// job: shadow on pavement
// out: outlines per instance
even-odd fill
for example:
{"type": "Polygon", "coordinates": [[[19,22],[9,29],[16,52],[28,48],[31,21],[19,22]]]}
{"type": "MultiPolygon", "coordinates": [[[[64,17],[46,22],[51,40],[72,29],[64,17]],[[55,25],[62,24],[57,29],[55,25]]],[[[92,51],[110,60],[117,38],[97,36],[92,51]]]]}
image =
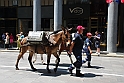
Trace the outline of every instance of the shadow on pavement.
{"type": "MultiPolygon", "coordinates": [[[[95,69],[99,69],[103,68],[104,70],[104,67],[97,66],[93,66],[91,67],[95,69]]],[[[84,68],[89,68],[86,66],[81,66],[84,68]]]]}
{"type": "Polygon", "coordinates": [[[93,77],[97,77],[98,76],[102,77],[104,75],[98,75],[91,73],[86,73],[85,72],[84,77],[90,78],[93,77]]]}

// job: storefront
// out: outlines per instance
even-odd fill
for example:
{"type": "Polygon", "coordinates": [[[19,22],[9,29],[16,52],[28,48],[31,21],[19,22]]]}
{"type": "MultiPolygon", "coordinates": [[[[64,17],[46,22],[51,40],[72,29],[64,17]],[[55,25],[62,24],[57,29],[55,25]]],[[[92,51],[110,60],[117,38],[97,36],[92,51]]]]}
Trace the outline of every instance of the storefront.
{"type": "MultiPolygon", "coordinates": [[[[94,33],[96,30],[100,32],[102,34],[102,38],[101,42],[106,44],[107,30],[107,24],[108,4],[104,1],[106,0],[63,0],[62,14],[62,24],[65,28],[66,26],[75,28],[78,25],[82,25],[87,29],[85,30],[92,32],[94,35],[94,33]]],[[[15,35],[21,31],[22,31],[25,33],[33,29],[33,0],[0,0],[0,34],[4,33],[2,32],[7,32],[12,33],[15,35]]],[[[38,19],[41,19],[41,30],[53,31],[54,19],[54,0],[41,0],[41,18],[38,19]]],[[[121,46],[124,46],[123,42],[124,40],[121,36],[124,35],[124,28],[123,30],[124,25],[123,21],[124,21],[122,18],[124,18],[124,5],[120,4],[119,5],[118,24],[118,40],[117,40],[121,46]]]]}

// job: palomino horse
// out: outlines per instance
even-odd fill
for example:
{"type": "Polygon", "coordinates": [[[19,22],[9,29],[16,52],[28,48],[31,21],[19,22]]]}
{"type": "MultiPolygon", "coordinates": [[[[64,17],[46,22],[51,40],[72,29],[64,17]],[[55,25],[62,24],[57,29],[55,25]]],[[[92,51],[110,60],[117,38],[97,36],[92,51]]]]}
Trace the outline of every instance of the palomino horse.
{"type": "MultiPolygon", "coordinates": [[[[53,40],[56,42],[55,45],[49,45],[51,44],[45,45],[45,46],[41,44],[39,45],[35,44],[37,45],[32,44],[34,45],[23,45],[20,50],[20,52],[18,56],[17,61],[15,67],[16,65],[16,70],[19,70],[18,65],[19,61],[26,51],[29,50],[29,55],[28,59],[31,67],[34,71],[38,70],[35,68],[34,67],[32,63],[32,57],[34,53],[41,54],[47,54],[47,71],[50,73],[51,72],[49,68],[49,66],[51,55],[52,54],[57,58],[58,62],[56,63],[56,67],[54,68],[54,72],[56,72],[60,61],[59,55],[57,53],[58,48],[59,50],[59,45],[68,38],[65,38],[68,36],[67,29],[63,29],[63,30],[57,32],[52,34],[52,35],[49,36],[53,36],[53,40]]],[[[50,40],[49,42],[51,42],[50,40]]]]}

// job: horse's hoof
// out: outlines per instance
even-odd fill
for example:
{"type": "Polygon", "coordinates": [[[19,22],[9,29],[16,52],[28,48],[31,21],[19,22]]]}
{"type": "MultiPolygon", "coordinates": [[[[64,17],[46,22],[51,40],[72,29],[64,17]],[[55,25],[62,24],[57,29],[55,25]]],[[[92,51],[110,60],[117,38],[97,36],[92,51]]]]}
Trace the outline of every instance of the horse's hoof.
{"type": "Polygon", "coordinates": [[[49,71],[48,69],[48,73],[51,73],[50,69],[49,71]]]}
{"type": "Polygon", "coordinates": [[[35,63],[35,61],[32,62],[35,63]]]}
{"type": "Polygon", "coordinates": [[[16,68],[16,70],[19,70],[19,68],[16,68]]]}
{"type": "Polygon", "coordinates": [[[54,68],[54,72],[56,73],[57,69],[58,68],[54,68]]]}
{"type": "Polygon", "coordinates": [[[43,63],[41,64],[46,65],[46,63],[43,63]]]}
{"type": "Polygon", "coordinates": [[[31,68],[34,70],[32,71],[37,71],[37,69],[35,68],[31,68]]]}

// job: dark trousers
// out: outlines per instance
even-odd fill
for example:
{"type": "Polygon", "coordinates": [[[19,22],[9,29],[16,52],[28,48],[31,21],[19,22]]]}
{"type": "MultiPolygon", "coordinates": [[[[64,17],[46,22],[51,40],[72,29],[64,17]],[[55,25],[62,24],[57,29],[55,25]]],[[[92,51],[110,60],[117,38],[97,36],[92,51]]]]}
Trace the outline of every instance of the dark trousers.
{"type": "Polygon", "coordinates": [[[80,69],[80,68],[82,65],[82,50],[73,50],[73,53],[76,59],[76,62],[74,62],[74,66],[79,69],[80,69]]]}

